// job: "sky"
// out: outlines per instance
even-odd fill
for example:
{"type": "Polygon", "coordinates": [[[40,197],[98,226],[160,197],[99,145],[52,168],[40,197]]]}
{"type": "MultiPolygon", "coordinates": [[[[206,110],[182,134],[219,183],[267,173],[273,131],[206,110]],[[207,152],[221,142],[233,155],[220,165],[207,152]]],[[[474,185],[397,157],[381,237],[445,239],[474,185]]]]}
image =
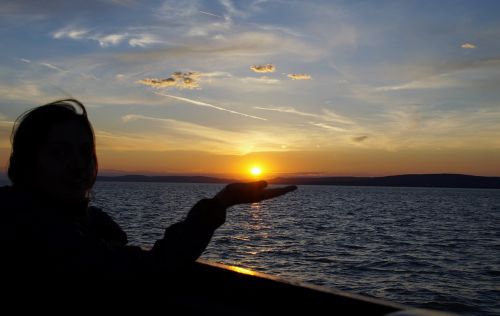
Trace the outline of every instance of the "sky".
{"type": "Polygon", "coordinates": [[[245,177],[252,166],[260,166],[264,179],[279,176],[376,176],[417,173],[458,173],[500,177],[500,1],[475,0],[325,1],[262,0],[236,1],[144,1],[126,0],[76,1],[0,0],[0,165],[5,171],[10,153],[10,134],[16,118],[26,110],[62,98],[76,98],[86,105],[95,130],[101,174],[141,173],[146,174],[190,174],[245,177]]]}

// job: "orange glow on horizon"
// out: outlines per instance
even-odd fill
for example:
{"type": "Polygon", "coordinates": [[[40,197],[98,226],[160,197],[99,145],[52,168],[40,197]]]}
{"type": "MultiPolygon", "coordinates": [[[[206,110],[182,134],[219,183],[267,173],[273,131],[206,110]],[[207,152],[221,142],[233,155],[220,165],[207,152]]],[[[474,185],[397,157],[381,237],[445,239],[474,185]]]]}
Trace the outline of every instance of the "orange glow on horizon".
{"type": "MultiPolygon", "coordinates": [[[[242,156],[215,154],[200,151],[194,152],[173,151],[163,152],[128,151],[118,151],[106,149],[98,151],[99,167],[101,174],[105,174],[108,170],[116,171],[121,174],[148,174],[207,175],[245,181],[249,181],[306,175],[317,176],[382,176],[400,174],[444,173],[458,173],[485,176],[500,176],[500,165],[498,161],[500,150],[496,149],[471,151],[455,149],[435,151],[409,150],[390,152],[379,150],[360,149],[331,152],[326,151],[304,152],[270,152],[254,153],[242,156]],[[259,176],[253,175],[250,171],[253,166],[261,167],[261,172],[259,176]]],[[[6,173],[10,154],[10,148],[0,148],[0,175],[6,173]]]]}

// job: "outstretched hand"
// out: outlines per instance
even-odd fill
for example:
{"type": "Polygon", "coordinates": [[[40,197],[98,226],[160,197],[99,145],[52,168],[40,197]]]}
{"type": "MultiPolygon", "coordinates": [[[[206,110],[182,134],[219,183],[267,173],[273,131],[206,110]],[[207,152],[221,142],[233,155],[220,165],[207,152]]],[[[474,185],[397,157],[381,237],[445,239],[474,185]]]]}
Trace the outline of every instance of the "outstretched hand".
{"type": "Polygon", "coordinates": [[[257,182],[241,183],[233,183],[229,184],[217,194],[214,198],[220,202],[223,206],[228,207],[239,204],[259,202],[263,200],[274,198],[280,196],[297,189],[297,186],[293,185],[289,186],[273,188],[266,188],[268,184],[266,181],[255,181],[257,182]]]}

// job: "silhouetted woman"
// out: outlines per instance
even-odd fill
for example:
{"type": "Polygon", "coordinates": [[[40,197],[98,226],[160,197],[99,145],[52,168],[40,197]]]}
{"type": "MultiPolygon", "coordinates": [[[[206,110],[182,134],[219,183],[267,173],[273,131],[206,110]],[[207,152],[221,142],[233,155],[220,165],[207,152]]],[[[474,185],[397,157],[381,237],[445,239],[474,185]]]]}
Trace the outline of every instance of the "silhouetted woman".
{"type": "Polygon", "coordinates": [[[149,250],[127,245],[127,235],[103,210],[88,206],[90,191],[96,180],[98,168],[95,145],[95,137],[84,106],[77,100],[67,99],[58,101],[32,109],[18,118],[12,137],[12,148],[8,173],[12,185],[0,188],[0,238],[3,247],[2,272],[12,278],[26,281],[39,279],[100,280],[135,280],[176,273],[199,257],[208,244],[215,230],[225,222],[226,208],[238,204],[255,202],[279,196],[295,189],[295,186],[267,189],[265,181],[229,184],[213,198],[202,199],[194,205],[184,220],[167,228],[163,237],[149,250]]]}

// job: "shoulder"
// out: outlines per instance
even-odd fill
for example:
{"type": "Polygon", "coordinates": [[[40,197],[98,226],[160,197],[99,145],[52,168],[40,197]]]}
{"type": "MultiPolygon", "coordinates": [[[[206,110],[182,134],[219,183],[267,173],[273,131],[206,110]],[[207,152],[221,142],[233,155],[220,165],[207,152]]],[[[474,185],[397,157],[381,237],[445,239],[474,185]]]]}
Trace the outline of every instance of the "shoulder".
{"type": "Polygon", "coordinates": [[[87,225],[101,238],[110,242],[114,242],[123,245],[127,244],[128,240],[126,234],[120,226],[120,225],[113,220],[111,216],[99,208],[91,206],[87,210],[87,225]]]}
{"type": "Polygon", "coordinates": [[[108,216],[109,218],[109,215],[100,208],[93,206],[89,206],[87,209],[87,214],[90,216],[108,216]]]}
{"type": "Polygon", "coordinates": [[[6,210],[21,209],[28,208],[32,207],[33,199],[30,195],[23,191],[11,186],[2,186],[0,189],[0,204],[2,209],[6,210]]]}
{"type": "Polygon", "coordinates": [[[2,198],[9,196],[14,192],[14,188],[11,186],[1,186],[0,189],[0,198],[4,199],[2,198]]]}
{"type": "Polygon", "coordinates": [[[87,208],[87,218],[90,222],[91,224],[100,226],[117,225],[110,215],[109,215],[104,211],[100,208],[92,206],[91,206],[87,208]]]}

